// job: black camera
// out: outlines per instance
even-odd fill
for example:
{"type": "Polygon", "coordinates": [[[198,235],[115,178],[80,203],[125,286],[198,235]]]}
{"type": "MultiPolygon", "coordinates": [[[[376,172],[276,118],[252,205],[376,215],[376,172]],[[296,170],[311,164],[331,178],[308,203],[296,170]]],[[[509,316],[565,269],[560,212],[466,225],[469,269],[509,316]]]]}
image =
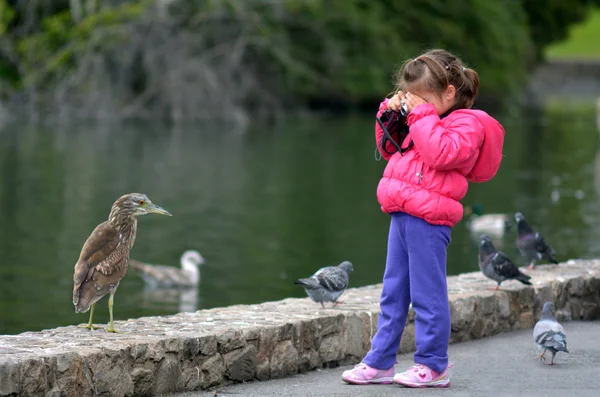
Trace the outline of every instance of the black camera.
{"type": "Polygon", "coordinates": [[[408,110],[406,104],[403,103],[400,111],[398,112],[389,109],[383,112],[380,117],[376,118],[377,122],[383,131],[383,135],[381,139],[380,146],[381,150],[390,155],[396,152],[400,152],[402,154],[406,151],[413,145],[412,140],[406,148],[401,148],[402,144],[409,132],[409,128],[407,121],[408,110]],[[388,141],[393,148],[391,152],[388,148],[388,141]]]}

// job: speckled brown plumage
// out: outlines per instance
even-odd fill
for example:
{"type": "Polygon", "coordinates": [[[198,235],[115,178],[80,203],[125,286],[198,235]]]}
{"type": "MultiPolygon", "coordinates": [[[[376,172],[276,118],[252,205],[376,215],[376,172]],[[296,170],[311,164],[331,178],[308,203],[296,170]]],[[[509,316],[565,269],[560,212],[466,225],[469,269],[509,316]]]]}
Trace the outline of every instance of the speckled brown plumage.
{"type": "Polygon", "coordinates": [[[113,298],[121,280],[127,272],[130,252],[135,241],[137,229],[137,216],[152,213],[170,215],[167,211],[152,203],[145,194],[132,193],[123,196],[116,200],[111,209],[108,220],[98,225],[88,238],[84,244],[74,270],[73,302],[76,312],[87,312],[91,307],[90,319],[87,328],[93,329],[92,320],[95,303],[106,295],[110,294],[109,304],[110,320],[108,331],[114,332],[112,321],[112,312],[113,298]]]}

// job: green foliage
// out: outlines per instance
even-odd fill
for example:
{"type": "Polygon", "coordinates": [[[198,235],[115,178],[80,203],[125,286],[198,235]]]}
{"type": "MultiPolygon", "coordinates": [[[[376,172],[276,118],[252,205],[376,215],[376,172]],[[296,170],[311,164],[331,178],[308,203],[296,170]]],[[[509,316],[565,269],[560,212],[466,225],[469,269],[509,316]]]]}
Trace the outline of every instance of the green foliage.
{"type": "Polygon", "coordinates": [[[528,25],[530,32],[531,39],[534,44],[535,54],[538,60],[542,58],[543,50],[547,45],[553,42],[565,39],[567,36],[569,27],[573,24],[582,21],[589,13],[592,5],[599,6],[598,0],[573,0],[569,1],[559,0],[547,0],[543,1],[535,0],[522,0],[523,7],[528,16],[528,25]]]}
{"type": "Polygon", "coordinates": [[[13,8],[9,6],[6,0],[0,0],[0,38],[2,38],[5,34],[8,29],[9,24],[11,23],[15,16],[15,12],[13,8]]]}
{"type": "Polygon", "coordinates": [[[78,22],[73,21],[73,17],[69,9],[64,10],[43,19],[40,31],[17,41],[16,48],[21,57],[26,74],[23,76],[25,85],[34,85],[38,87],[52,83],[56,77],[63,78],[76,64],[78,54],[90,46],[96,46],[100,52],[102,47],[110,45],[112,38],[116,37],[122,40],[118,28],[124,24],[131,23],[141,16],[153,0],[140,0],[135,2],[125,3],[112,8],[108,7],[86,16],[78,22]]]}
{"type": "Polygon", "coordinates": [[[547,47],[546,52],[546,56],[550,58],[572,58],[576,57],[581,58],[600,58],[600,47],[599,43],[600,33],[600,9],[593,9],[588,18],[583,22],[573,26],[569,31],[567,39],[554,43],[547,47]]]}

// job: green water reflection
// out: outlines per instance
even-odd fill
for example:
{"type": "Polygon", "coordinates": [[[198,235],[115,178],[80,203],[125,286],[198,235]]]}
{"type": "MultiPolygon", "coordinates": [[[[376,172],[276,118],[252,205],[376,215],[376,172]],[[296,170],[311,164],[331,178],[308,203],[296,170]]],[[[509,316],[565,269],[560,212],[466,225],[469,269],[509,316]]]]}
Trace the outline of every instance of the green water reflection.
{"type": "MultiPolygon", "coordinates": [[[[305,296],[303,290],[292,284],[295,278],[309,275],[322,265],[353,261],[352,287],[381,282],[384,266],[389,216],[381,213],[374,193],[385,163],[374,161],[373,118],[367,115],[342,119],[296,120],[279,127],[258,129],[242,135],[222,125],[196,125],[174,129],[151,125],[118,127],[78,126],[69,127],[6,126],[0,134],[0,335],[85,322],[88,315],[75,314],[71,301],[73,268],[82,244],[94,227],[106,218],[113,200],[126,192],[143,192],[174,215],[170,218],[148,216],[141,218],[132,257],[147,262],[177,265],[182,251],[197,248],[207,260],[199,289],[183,295],[174,292],[156,293],[144,289],[143,281],[130,271],[115,296],[115,320],[173,313],[178,311],[305,296]]],[[[481,202],[487,212],[522,212],[542,231],[558,253],[558,259],[600,256],[600,212],[597,208],[600,174],[595,115],[590,111],[524,110],[498,117],[507,129],[505,158],[498,176],[488,184],[472,185],[464,203],[481,202]]],[[[476,249],[463,222],[454,227],[448,265],[449,274],[477,270],[476,249]]],[[[497,243],[516,259],[512,233],[497,243]]],[[[101,301],[96,311],[97,323],[108,322],[106,299],[101,301]]]]}

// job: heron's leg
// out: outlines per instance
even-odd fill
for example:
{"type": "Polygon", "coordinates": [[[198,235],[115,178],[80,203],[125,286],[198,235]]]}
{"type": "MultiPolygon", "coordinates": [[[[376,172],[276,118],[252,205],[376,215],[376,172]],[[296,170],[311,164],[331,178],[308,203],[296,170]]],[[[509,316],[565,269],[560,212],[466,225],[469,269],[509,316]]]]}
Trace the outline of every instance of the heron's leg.
{"type": "Polygon", "coordinates": [[[114,329],[113,322],[113,310],[114,296],[114,292],[111,292],[108,302],[110,320],[109,327],[105,331],[110,332],[116,333],[118,332],[114,329]]]}
{"type": "Polygon", "coordinates": [[[94,327],[93,324],[93,316],[95,307],[95,303],[91,305],[89,321],[87,325],[80,325],[77,327],[82,328],[86,328],[90,330],[98,329],[98,327],[94,327]]]}

